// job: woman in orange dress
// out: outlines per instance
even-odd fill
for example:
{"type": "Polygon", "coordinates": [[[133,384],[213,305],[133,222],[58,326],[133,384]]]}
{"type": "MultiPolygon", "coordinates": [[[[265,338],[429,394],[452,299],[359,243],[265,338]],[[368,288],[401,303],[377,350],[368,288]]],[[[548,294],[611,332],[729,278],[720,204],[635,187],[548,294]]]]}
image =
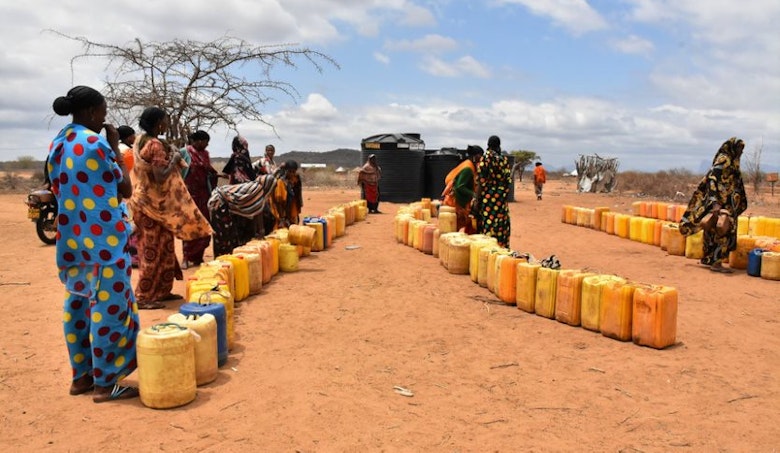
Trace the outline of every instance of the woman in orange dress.
{"type": "Polygon", "coordinates": [[[442,204],[449,206],[454,207],[456,211],[457,227],[458,231],[463,231],[468,234],[472,234],[476,232],[471,216],[471,207],[475,189],[475,184],[476,164],[483,152],[481,147],[473,145],[469,145],[466,152],[466,156],[460,164],[451,170],[445,178],[445,188],[442,194],[443,199],[442,204]]]}
{"type": "Polygon", "coordinates": [[[128,204],[132,210],[138,238],[139,278],[135,291],[139,309],[153,309],[164,308],[163,302],[183,298],[171,292],[174,280],[183,280],[183,274],[175,254],[174,237],[187,241],[209,236],[212,232],[211,227],[192,199],[182,178],[180,169],[186,166],[180,153],[163,139],[156,138],[168,132],[168,114],[158,107],[148,107],[141,115],[139,125],[144,132],[134,143],[133,195],[128,204]]]}

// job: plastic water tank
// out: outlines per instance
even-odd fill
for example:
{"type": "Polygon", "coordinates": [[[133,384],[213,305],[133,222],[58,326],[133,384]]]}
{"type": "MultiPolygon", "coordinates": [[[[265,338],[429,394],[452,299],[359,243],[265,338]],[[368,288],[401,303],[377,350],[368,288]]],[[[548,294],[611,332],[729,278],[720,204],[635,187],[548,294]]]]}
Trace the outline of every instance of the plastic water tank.
{"type": "Polygon", "coordinates": [[[383,172],[379,183],[380,201],[403,203],[408,203],[420,200],[423,196],[425,144],[418,133],[389,133],[387,134],[380,134],[365,138],[361,142],[361,165],[367,161],[368,157],[372,154],[376,155],[377,163],[383,172]]]}
{"type": "Polygon", "coordinates": [[[441,198],[441,194],[444,189],[445,185],[444,181],[447,174],[461,162],[461,156],[465,156],[465,150],[460,150],[453,148],[443,148],[433,152],[426,152],[424,169],[425,177],[424,196],[433,199],[437,199],[441,198]]]}

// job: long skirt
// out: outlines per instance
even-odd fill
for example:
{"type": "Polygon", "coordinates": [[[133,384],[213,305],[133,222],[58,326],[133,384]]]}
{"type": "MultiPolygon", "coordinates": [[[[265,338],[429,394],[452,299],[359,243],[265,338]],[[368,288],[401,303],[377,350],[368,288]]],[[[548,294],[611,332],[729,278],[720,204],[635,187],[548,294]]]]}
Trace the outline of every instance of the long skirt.
{"type": "Polygon", "coordinates": [[[66,286],[67,294],[64,302],[63,327],[74,381],[86,375],[92,375],[96,385],[106,387],[111,386],[134,371],[136,367],[136,338],[139,328],[139,318],[131,283],[131,268],[129,255],[111,266],[72,267],[60,271],[60,278],[66,286]]]}
{"type": "MultiPolygon", "coordinates": [[[[198,265],[202,263],[204,259],[204,253],[210,244],[211,239],[210,236],[182,242],[183,259],[193,264],[198,265]]],[[[207,205],[208,196],[205,200],[192,197],[199,210],[206,219],[210,221],[210,214],[207,205]]]]}
{"type": "Polygon", "coordinates": [[[136,225],[136,233],[138,238],[139,278],[135,291],[136,298],[140,302],[153,302],[161,300],[170,294],[173,287],[174,279],[183,280],[183,275],[175,253],[174,238],[173,233],[157,222],[141,212],[134,212],[134,218],[136,225]]]}

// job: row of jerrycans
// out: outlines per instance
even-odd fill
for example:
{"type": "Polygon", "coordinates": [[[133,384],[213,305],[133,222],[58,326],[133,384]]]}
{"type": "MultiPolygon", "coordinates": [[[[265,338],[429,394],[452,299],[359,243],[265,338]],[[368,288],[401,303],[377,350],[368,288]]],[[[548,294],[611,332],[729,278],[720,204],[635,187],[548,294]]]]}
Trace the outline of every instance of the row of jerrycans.
{"type": "Polygon", "coordinates": [[[661,349],[676,343],[678,292],[674,287],[636,283],[613,275],[604,275],[570,269],[564,270],[546,268],[536,264],[522,262],[515,265],[516,297],[515,302],[519,309],[571,325],[601,332],[604,336],[623,341],[632,341],[637,344],[661,349]]]}
{"type": "Polygon", "coordinates": [[[578,326],[601,333],[606,337],[659,349],[672,345],[676,340],[678,292],[674,287],[637,283],[612,275],[604,275],[572,269],[563,270],[546,268],[537,263],[529,263],[526,258],[496,245],[493,239],[473,236],[469,258],[469,274],[472,280],[494,293],[499,299],[508,304],[515,305],[521,310],[574,326],[578,326]]]}
{"type": "Polygon", "coordinates": [[[612,275],[603,275],[577,270],[561,270],[547,268],[535,263],[529,263],[526,256],[520,256],[512,251],[498,246],[495,238],[483,235],[467,235],[461,232],[441,233],[425,222],[399,216],[396,225],[396,239],[429,254],[426,237],[429,233],[433,238],[432,254],[449,273],[469,275],[472,281],[487,288],[505,303],[518,306],[519,309],[568,324],[600,332],[605,336],[623,341],[633,341],[637,344],[661,349],[676,343],[678,292],[674,287],[637,283],[612,275]]]}

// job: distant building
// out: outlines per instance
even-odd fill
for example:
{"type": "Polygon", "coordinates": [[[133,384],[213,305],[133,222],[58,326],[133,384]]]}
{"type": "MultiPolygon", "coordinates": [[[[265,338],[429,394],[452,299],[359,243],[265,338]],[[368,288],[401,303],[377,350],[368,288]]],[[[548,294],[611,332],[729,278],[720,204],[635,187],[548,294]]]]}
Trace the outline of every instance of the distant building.
{"type": "Polygon", "coordinates": [[[327,168],[327,165],[324,163],[302,163],[300,165],[302,169],[315,168],[327,168]]]}

